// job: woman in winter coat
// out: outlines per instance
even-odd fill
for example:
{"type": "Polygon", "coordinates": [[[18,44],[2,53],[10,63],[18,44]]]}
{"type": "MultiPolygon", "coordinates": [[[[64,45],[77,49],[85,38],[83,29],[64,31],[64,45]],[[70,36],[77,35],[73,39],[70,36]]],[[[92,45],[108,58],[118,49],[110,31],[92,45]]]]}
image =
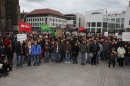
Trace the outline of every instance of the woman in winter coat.
{"type": "Polygon", "coordinates": [[[121,66],[122,68],[124,61],[124,56],[126,52],[123,46],[124,45],[120,45],[118,49],[117,50],[118,55],[117,53],[118,59],[118,66],[120,67],[121,66]]]}
{"type": "Polygon", "coordinates": [[[26,46],[25,48],[26,52],[26,55],[28,59],[28,66],[31,66],[31,60],[32,56],[31,51],[32,53],[31,49],[32,45],[31,47],[31,42],[29,41],[26,46]]]}
{"type": "Polygon", "coordinates": [[[77,43],[76,42],[72,48],[72,52],[73,60],[73,65],[74,63],[78,64],[77,59],[79,51],[79,47],[77,43]]]}

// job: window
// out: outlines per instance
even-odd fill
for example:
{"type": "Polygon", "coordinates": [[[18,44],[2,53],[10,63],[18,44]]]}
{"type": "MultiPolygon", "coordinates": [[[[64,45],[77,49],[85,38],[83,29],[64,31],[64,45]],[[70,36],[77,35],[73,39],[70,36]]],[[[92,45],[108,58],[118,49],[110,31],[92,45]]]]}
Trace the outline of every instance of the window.
{"type": "Polygon", "coordinates": [[[113,18],[110,20],[113,22],[115,22],[115,19],[113,18]]]}
{"type": "Polygon", "coordinates": [[[130,19],[129,21],[129,26],[130,24],[130,19]]]}
{"type": "Polygon", "coordinates": [[[103,14],[99,12],[95,12],[93,13],[92,14],[92,15],[97,14],[103,14]]]}
{"type": "Polygon", "coordinates": [[[97,27],[101,27],[101,22],[97,22],[97,27]]]}
{"type": "Polygon", "coordinates": [[[92,22],[92,27],[95,27],[96,25],[96,23],[94,22],[92,22]]]}
{"type": "Polygon", "coordinates": [[[120,24],[116,24],[116,28],[120,28],[120,24]]]}
{"type": "Polygon", "coordinates": [[[120,18],[117,18],[116,21],[116,23],[120,23],[120,18]]]}
{"type": "Polygon", "coordinates": [[[42,18],[42,21],[44,21],[44,18],[42,18]]]}
{"type": "Polygon", "coordinates": [[[50,20],[51,22],[51,17],[50,20]]]}

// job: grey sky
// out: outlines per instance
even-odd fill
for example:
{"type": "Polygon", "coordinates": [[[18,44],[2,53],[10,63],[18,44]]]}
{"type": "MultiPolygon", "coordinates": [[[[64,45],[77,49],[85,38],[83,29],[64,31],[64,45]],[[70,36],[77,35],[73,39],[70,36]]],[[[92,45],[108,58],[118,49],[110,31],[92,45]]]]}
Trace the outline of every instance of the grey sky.
{"type": "Polygon", "coordinates": [[[128,6],[130,0],[18,0],[20,1],[21,11],[22,12],[24,8],[24,11],[29,12],[35,9],[39,9],[48,8],[56,10],[62,12],[63,14],[70,13],[80,13],[85,14],[85,11],[90,10],[102,9],[107,8],[108,10],[108,12],[113,11],[117,11],[122,12],[120,11],[125,11],[128,6]]]}

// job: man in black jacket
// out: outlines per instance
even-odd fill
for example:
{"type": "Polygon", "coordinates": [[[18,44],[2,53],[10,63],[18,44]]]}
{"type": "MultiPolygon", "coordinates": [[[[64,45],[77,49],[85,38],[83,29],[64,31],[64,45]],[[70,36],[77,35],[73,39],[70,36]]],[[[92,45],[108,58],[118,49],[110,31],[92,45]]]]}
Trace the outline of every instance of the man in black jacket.
{"type": "Polygon", "coordinates": [[[96,66],[96,57],[99,50],[99,43],[98,45],[96,38],[94,41],[90,46],[90,53],[92,54],[91,61],[91,65],[93,65],[93,62],[96,66]]]}

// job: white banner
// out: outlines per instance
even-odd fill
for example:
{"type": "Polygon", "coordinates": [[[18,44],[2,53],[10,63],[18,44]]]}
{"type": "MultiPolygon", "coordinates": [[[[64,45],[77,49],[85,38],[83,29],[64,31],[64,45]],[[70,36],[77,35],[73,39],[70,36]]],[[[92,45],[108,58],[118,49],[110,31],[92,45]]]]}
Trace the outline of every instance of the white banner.
{"type": "Polygon", "coordinates": [[[27,39],[27,34],[17,34],[17,41],[23,41],[27,39]]]}
{"type": "Polygon", "coordinates": [[[104,36],[108,37],[106,36],[108,36],[108,32],[104,32],[104,36]]]}
{"type": "Polygon", "coordinates": [[[130,41],[130,32],[122,32],[122,40],[125,41],[130,41]]]}
{"type": "Polygon", "coordinates": [[[115,33],[115,36],[118,37],[118,33],[115,33]]]}

